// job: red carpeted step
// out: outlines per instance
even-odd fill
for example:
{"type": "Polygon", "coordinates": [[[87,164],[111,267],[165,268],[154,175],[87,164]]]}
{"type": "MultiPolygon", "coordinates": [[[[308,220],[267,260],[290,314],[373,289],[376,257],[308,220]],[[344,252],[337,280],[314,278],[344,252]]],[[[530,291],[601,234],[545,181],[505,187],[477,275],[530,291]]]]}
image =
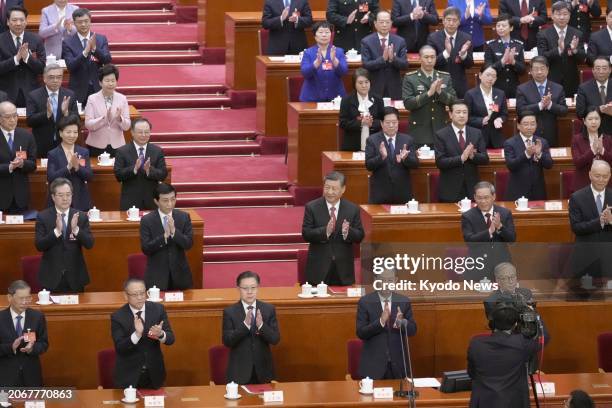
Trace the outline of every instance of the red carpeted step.
{"type": "Polygon", "coordinates": [[[133,105],[138,109],[176,109],[199,108],[215,108],[223,106],[229,107],[231,103],[230,97],[222,96],[202,94],[190,94],[188,95],[140,95],[128,97],[128,102],[133,105]]]}
{"type": "Polygon", "coordinates": [[[263,181],[258,180],[254,181],[221,182],[185,182],[181,183],[173,181],[172,185],[175,187],[178,193],[186,192],[189,193],[230,191],[234,192],[241,191],[251,191],[256,190],[265,191],[269,191],[273,190],[280,191],[288,189],[288,184],[286,180],[272,181],[263,181]]]}
{"type": "Polygon", "coordinates": [[[293,204],[293,197],[288,191],[253,191],[249,192],[222,192],[200,193],[184,193],[177,197],[177,206],[182,208],[199,207],[246,207],[269,206],[288,206],[293,204]]]}
{"type": "Polygon", "coordinates": [[[142,49],[171,49],[167,47],[173,44],[183,44],[182,48],[172,48],[175,49],[187,49],[192,48],[194,44],[197,48],[198,34],[197,23],[188,24],[166,23],[97,23],[94,19],[92,30],[106,35],[108,39],[111,51],[117,50],[136,49],[128,46],[137,44],[157,45],[157,48],[139,48],[142,49]],[[116,48],[117,45],[121,45],[125,48],[116,48]]]}
{"type": "Polygon", "coordinates": [[[185,64],[201,64],[203,61],[200,53],[192,50],[178,50],[174,51],[170,50],[171,51],[112,51],[112,62],[118,65],[136,64],[145,65],[170,64],[178,65],[185,64]]]}
{"type": "Polygon", "coordinates": [[[258,273],[261,279],[261,285],[267,287],[283,287],[294,286],[297,282],[297,263],[294,261],[280,261],[276,262],[241,262],[219,263],[203,263],[203,284],[204,288],[234,288],[236,278],[240,272],[249,270],[258,273]]]}
{"type": "MultiPolygon", "coordinates": [[[[127,96],[137,95],[141,96],[151,94],[152,91],[159,95],[194,94],[218,94],[223,95],[226,91],[226,87],[220,84],[182,85],[131,85],[118,87],[118,91],[127,96]]],[[[122,72],[123,74],[123,69],[128,67],[121,67],[122,72]]]]}
{"type": "Polygon", "coordinates": [[[307,249],[307,243],[301,244],[285,245],[255,245],[247,246],[243,245],[214,247],[205,246],[203,256],[204,262],[229,262],[244,261],[297,260],[297,251],[300,249],[307,249]]]}
{"type": "Polygon", "coordinates": [[[159,143],[163,150],[166,157],[184,157],[234,155],[244,155],[259,154],[261,146],[254,141],[225,141],[221,142],[210,142],[188,143],[159,143]]]}
{"type": "Polygon", "coordinates": [[[198,50],[198,46],[197,42],[191,41],[176,41],[172,42],[166,41],[150,42],[146,41],[136,42],[125,42],[123,38],[119,40],[109,44],[113,58],[116,52],[147,52],[160,51],[164,52],[173,51],[190,51],[195,52],[198,50]]]}
{"type": "Polygon", "coordinates": [[[161,10],[121,10],[123,11],[114,10],[92,12],[92,19],[98,23],[114,23],[118,22],[127,23],[155,22],[159,23],[176,22],[176,14],[171,9],[161,10]]]}
{"type": "MultiPolygon", "coordinates": [[[[246,109],[228,109],[220,110],[208,109],[196,110],[186,109],[182,110],[152,111],[140,110],[141,113],[152,121],[153,125],[153,133],[160,132],[174,133],[175,132],[225,132],[244,131],[255,132],[256,126],[256,109],[252,108],[246,109]]],[[[279,163],[284,163],[284,155],[279,161],[279,163]]],[[[122,70],[121,82],[123,83],[123,72],[122,70]]],[[[285,170],[286,175],[286,165],[285,170]]]]}
{"type": "MultiPolygon", "coordinates": [[[[161,65],[153,68],[149,66],[122,66],[118,90],[126,94],[143,94],[194,93],[213,94],[226,91],[225,82],[225,69],[214,65],[190,64],[182,65],[161,65]],[[202,90],[197,92],[198,88],[202,90]]],[[[187,115],[193,116],[193,112],[188,110],[187,115]]],[[[134,51],[136,55],[142,51],[134,51]]],[[[146,51],[153,53],[157,51],[146,51]]]]}
{"type": "Polygon", "coordinates": [[[166,9],[170,10],[173,6],[171,1],[161,0],[152,0],[148,1],[78,1],[79,7],[87,8],[93,11],[96,10],[153,10],[166,9]]]}
{"type": "Polygon", "coordinates": [[[233,131],[193,132],[155,132],[154,130],[151,140],[156,143],[171,142],[191,142],[214,141],[250,141],[255,140],[256,134],[254,131],[233,131]]]}

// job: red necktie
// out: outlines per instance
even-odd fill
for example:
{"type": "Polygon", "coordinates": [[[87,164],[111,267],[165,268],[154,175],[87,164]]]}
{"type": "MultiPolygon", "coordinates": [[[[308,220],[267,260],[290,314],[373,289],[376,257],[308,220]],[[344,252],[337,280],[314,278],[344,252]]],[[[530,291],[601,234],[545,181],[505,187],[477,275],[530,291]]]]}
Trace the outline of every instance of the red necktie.
{"type": "Polygon", "coordinates": [[[486,213],[485,215],[486,219],[486,224],[488,229],[491,225],[491,215],[490,213],[486,213]]]}
{"type": "Polygon", "coordinates": [[[388,312],[389,313],[389,317],[387,321],[385,326],[388,327],[390,326],[390,324],[389,322],[391,318],[390,307],[389,302],[390,301],[386,300],[384,302],[384,310],[388,312]]]}
{"type": "Polygon", "coordinates": [[[386,46],[386,38],[381,38],[381,48],[384,50],[386,46]]]}
{"type": "Polygon", "coordinates": [[[330,215],[334,229],[335,231],[336,221],[337,221],[336,216],[336,209],[335,207],[331,207],[330,210],[330,215]]]}
{"type": "Polygon", "coordinates": [[[459,130],[459,144],[462,151],[465,150],[465,146],[466,142],[464,137],[463,134],[463,130],[459,130]]]}
{"type": "MultiPolygon", "coordinates": [[[[521,24],[521,36],[524,41],[527,41],[529,32],[529,29],[528,24],[521,24]]],[[[521,17],[527,16],[528,12],[527,0],[522,0],[521,3],[521,7],[520,9],[521,17]]]]}

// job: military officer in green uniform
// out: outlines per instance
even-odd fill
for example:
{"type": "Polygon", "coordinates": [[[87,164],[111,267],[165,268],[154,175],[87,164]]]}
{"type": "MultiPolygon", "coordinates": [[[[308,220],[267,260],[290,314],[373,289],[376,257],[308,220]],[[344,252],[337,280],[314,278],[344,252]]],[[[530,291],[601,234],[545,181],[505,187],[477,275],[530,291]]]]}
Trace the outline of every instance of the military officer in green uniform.
{"type": "Polygon", "coordinates": [[[403,80],[402,91],[402,96],[405,107],[410,111],[409,126],[409,133],[415,140],[417,146],[427,145],[433,146],[435,132],[446,125],[448,117],[447,107],[457,99],[449,73],[441,71],[434,70],[436,59],[436,51],[432,46],[426,45],[419,50],[421,69],[406,74],[403,80]]]}
{"type": "Polygon", "coordinates": [[[361,40],[366,36],[372,32],[372,26],[379,8],[379,0],[329,0],[326,15],[327,21],[334,25],[334,45],[343,49],[345,53],[351,49],[355,49],[359,52],[361,48],[361,40]]]}

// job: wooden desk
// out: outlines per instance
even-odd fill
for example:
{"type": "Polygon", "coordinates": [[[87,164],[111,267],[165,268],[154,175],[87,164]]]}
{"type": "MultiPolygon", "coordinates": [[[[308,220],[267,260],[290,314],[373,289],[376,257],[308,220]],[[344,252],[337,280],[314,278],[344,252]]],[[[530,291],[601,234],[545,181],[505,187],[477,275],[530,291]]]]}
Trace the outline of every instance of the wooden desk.
{"type": "MultiPolygon", "coordinates": [[[[97,208],[104,211],[111,211],[119,209],[121,187],[121,183],[116,180],[112,166],[100,166],[96,157],[91,160],[91,166],[94,173],[94,179],[88,183],[92,200],[92,204],[97,208]]],[[[34,209],[41,210],[48,207],[48,195],[47,168],[40,167],[40,160],[38,160],[36,171],[30,177],[30,207],[34,209]]],[[[168,175],[165,181],[171,183],[172,166],[167,163],[168,175]]]]}
{"type": "MultiPolygon", "coordinates": [[[[92,250],[83,250],[89,273],[91,282],[86,288],[87,291],[105,291],[120,290],[127,277],[127,255],[141,252],[140,244],[139,223],[127,221],[125,212],[114,211],[102,213],[102,222],[91,223],[91,229],[96,242],[92,250]]],[[[3,255],[0,259],[0,289],[3,294],[11,281],[22,278],[20,259],[24,256],[39,254],[34,245],[35,229],[35,221],[29,221],[19,225],[0,225],[0,247],[3,255]]],[[[203,236],[203,222],[199,215],[194,210],[188,210],[192,219],[193,233],[193,248],[186,253],[193,277],[194,287],[198,288],[202,287],[202,258],[203,236]]]]}
{"type": "MultiPolygon", "coordinates": [[[[391,400],[374,400],[372,396],[358,394],[359,386],[357,381],[320,381],[318,382],[292,382],[272,384],[273,390],[282,390],[284,395],[283,406],[369,407],[386,406],[407,406],[407,400],[395,397],[391,400]]],[[[239,387],[239,392],[243,397],[238,401],[224,400],[225,386],[199,386],[195,387],[164,387],[166,407],[178,407],[193,406],[204,407],[269,406],[263,403],[260,396],[250,395],[239,387]]],[[[543,376],[542,381],[555,383],[555,395],[546,397],[547,407],[562,407],[564,401],[574,389],[581,389],[589,393],[599,406],[612,401],[609,388],[612,383],[612,374],[552,374],[543,376]]],[[[471,392],[465,392],[446,394],[432,388],[419,388],[419,394],[416,404],[420,407],[467,407],[471,392]]],[[[112,401],[118,404],[123,395],[123,390],[77,390],[74,402],[51,402],[50,407],[72,407],[77,401],[82,408],[97,407],[112,401]]],[[[398,391],[398,381],[388,380],[374,381],[374,387],[392,387],[398,391]]]]}
{"type": "MultiPolygon", "coordinates": [[[[409,214],[403,215],[391,214],[385,206],[379,205],[361,205],[361,217],[365,232],[365,241],[372,242],[422,242],[433,243],[437,242],[448,243],[464,242],[461,232],[461,215],[455,203],[445,203],[427,204],[420,204],[421,214],[413,215],[409,214]]],[[[574,242],[574,236],[570,228],[567,210],[567,201],[563,200],[563,210],[557,211],[546,211],[542,208],[533,208],[529,211],[517,211],[513,202],[497,202],[496,204],[507,208],[512,211],[518,242],[574,242]]]]}
{"type": "MultiPolygon", "coordinates": [[[[323,299],[298,299],[299,288],[262,288],[258,297],[275,305],[281,334],[280,344],[272,347],[277,377],[280,382],[298,381],[342,380],[347,371],[346,341],[355,337],[356,299],[338,295],[323,299]]],[[[48,323],[50,349],[42,356],[45,385],[72,385],[78,388],[93,388],[97,387],[96,353],[100,350],[113,347],[108,316],[126,302],[122,293],[90,293],[80,295],[80,305],[35,307],[45,311],[48,323]],[[74,341],[74,333],[79,331],[79,341],[74,341]]],[[[488,331],[482,301],[488,295],[473,292],[467,296],[439,293],[405,292],[412,298],[414,315],[418,326],[418,334],[410,339],[415,376],[440,376],[443,371],[464,369],[466,365],[466,350],[472,335],[488,331]]],[[[166,365],[168,386],[182,386],[208,384],[209,378],[208,348],[221,343],[222,312],[224,308],[236,302],[238,294],[234,288],[185,291],[185,302],[165,304],[177,343],[163,349],[166,365]]],[[[578,302],[551,301],[545,290],[539,291],[521,280],[521,286],[533,288],[542,315],[552,339],[547,347],[543,370],[548,373],[597,372],[597,351],[593,345],[598,334],[609,329],[612,312],[609,302],[612,294],[607,294],[608,301],[578,302]]],[[[2,296],[0,307],[5,307],[8,301],[2,296]]]]}
{"type": "MultiPolygon", "coordinates": [[[[334,170],[343,172],[347,178],[347,187],[344,197],[356,203],[363,204],[368,202],[369,187],[368,183],[369,173],[363,160],[352,160],[352,152],[325,151],[321,154],[322,160],[322,175],[334,170]]],[[[420,202],[429,202],[429,189],[427,173],[434,173],[438,171],[434,159],[420,159],[419,168],[411,170],[411,180],[412,192],[416,200],[420,202]]],[[[554,164],[552,169],[544,170],[548,199],[559,199],[561,181],[560,172],[575,169],[571,157],[572,156],[554,157],[554,164]]],[[[508,171],[504,160],[499,153],[489,152],[490,164],[479,167],[481,179],[495,184],[495,172],[502,171],[508,171]]],[[[565,148],[571,155],[570,148],[565,148]]],[[[289,169],[291,175],[291,160],[289,169]]],[[[505,197],[497,197],[502,199],[505,197]]]]}

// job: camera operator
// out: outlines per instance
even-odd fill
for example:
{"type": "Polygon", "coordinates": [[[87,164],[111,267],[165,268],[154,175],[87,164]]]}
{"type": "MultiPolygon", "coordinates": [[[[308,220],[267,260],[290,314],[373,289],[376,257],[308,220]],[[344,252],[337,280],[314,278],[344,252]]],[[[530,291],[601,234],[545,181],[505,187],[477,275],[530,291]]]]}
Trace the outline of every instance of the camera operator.
{"type": "Polygon", "coordinates": [[[527,337],[516,331],[520,320],[520,312],[512,304],[500,303],[491,312],[493,333],[489,336],[480,336],[472,338],[468,350],[468,373],[472,380],[472,390],[469,408],[529,408],[528,363],[536,354],[539,348],[537,337],[527,337]]]}

